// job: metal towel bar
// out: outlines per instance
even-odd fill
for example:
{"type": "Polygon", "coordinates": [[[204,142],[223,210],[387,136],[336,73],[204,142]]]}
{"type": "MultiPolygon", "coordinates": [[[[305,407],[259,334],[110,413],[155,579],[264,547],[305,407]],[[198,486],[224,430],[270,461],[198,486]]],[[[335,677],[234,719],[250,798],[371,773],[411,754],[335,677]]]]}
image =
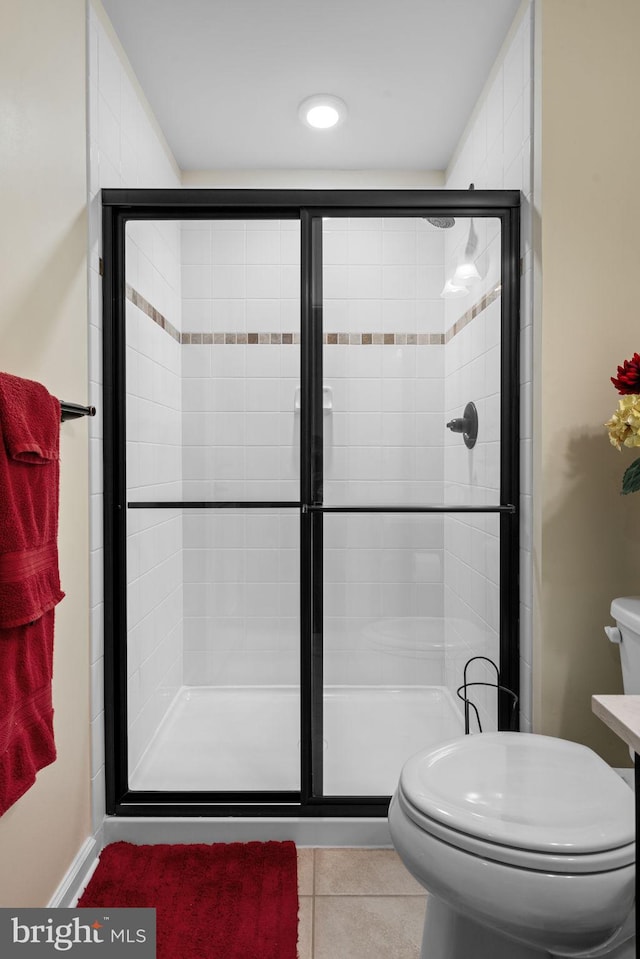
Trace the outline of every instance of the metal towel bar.
{"type": "Polygon", "coordinates": [[[67,402],[65,401],[60,401],[61,411],[61,420],[62,422],[84,416],[96,416],[96,410],[95,406],[85,406],[67,402]]]}

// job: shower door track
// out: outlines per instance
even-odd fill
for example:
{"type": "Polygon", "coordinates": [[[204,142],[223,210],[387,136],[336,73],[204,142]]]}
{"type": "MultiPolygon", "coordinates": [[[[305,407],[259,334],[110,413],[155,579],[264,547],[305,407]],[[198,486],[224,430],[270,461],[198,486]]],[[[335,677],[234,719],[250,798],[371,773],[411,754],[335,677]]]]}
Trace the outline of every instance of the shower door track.
{"type": "MultiPolygon", "coordinates": [[[[488,513],[500,515],[500,667],[504,684],[517,693],[519,665],[518,639],[519,365],[519,194],[514,191],[333,191],[281,190],[138,189],[103,191],[104,522],[105,654],[105,760],[107,813],[115,816],[382,817],[387,815],[389,795],[322,795],[323,623],[322,593],[323,515],[345,513],[405,513],[409,514],[488,513]],[[500,503],[495,505],[327,505],[322,502],[322,292],[321,235],[322,216],[422,216],[444,214],[463,216],[492,216],[501,220],[501,320],[500,503]],[[235,219],[299,219],[301,227],[301,391],[303,399],[301,414],[300,500],[281,501],[127,501],[125,461],[125,227],[129,220],[235,219]],[[231,791],[133,790],[129,788],[127,709],[127,681],[126,510],[169,509],[298,509],[300,514],[301,597],[300,690],[300,790],[290,791],[231,791]]],[[[498,701],[498,727],[506,728],[508,703],[498,701]]]]}

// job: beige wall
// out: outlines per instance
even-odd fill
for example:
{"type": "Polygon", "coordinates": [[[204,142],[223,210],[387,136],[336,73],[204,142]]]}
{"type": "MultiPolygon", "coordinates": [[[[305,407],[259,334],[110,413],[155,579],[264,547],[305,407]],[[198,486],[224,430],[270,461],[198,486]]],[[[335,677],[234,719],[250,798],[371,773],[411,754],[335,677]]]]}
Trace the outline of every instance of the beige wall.
{"type": "MultiPolygon", "coordinates": [[[[86,143],[85,122],[85,0],[0,0],[0,98],[2,223],[0,227],[0,369],[43,382],[54,395],[72,402],[85,403],[87,387],[86,143]]],[[[88,451],[86,421],[82,419],[62,425],[61,456],[60,562],[62,584],[67,596],[56,610],[54,677],[55,732],[59,759],[38,774],[37,782],[0,820],[0,905],[46,906],[90,831],[88,676],[88,451]]]]}
{"type": "Polygon", "coordinates": [[[536,232],[540,287],[536,288],[537,382],[534,430],[536,527],[534,569],[535,606],[534,729],[585,742],[615,764],[628,764],[628,753],[590,713],[590,694],[622,692],[618,652],[602,635],[613,597],[640,593],[640,495],[619,496],[621,474],[634,456],[615,452],[602,426],[617,404],[617,395],[609,380],[617,365],[640,349],[638,278],[640,270],[640,214],[638,180],[640,165],[640,126],[638,122],[640,4],[634,0],[538,0],[537,11],[541,58],[538,64],[537,213],[536,232]]]}

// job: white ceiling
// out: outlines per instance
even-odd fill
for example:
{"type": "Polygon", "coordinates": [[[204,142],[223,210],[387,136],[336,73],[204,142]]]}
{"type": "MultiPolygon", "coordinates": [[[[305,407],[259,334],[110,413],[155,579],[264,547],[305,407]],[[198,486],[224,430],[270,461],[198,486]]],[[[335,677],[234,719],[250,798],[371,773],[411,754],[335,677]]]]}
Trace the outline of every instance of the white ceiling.
{"type": "Polygon", "coordinates": [[[109,16],[181,170],[290,169],[445,170],[516,13],[520,0],[101,0],[109,16]],[[312,131],[298,120],[298,105],[306,96],[327,92],[345,99],[349,112],[346,122],[332,131],[312,131]]]}

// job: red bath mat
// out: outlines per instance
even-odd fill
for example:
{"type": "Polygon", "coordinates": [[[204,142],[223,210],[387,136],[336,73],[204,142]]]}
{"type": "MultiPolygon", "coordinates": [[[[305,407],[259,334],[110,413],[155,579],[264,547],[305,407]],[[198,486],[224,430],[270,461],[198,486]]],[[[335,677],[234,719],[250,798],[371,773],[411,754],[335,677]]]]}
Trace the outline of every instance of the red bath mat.
{"type": "Polygon", "coordinates": [[[298,897],[296,848],[294,842],[284,842],[172,845],[141,845],[119,842],[105,847],[96,870],[78,903],[78,907],[156,907],[157,959],[296,959],[298,897]]]}

